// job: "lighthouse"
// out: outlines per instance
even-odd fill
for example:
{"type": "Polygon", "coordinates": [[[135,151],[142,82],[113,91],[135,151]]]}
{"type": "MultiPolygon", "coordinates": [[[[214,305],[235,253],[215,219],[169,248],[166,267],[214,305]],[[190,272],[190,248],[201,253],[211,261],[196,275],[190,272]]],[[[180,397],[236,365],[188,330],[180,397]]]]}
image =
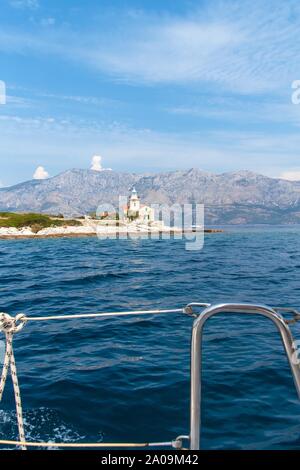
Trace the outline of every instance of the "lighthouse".
{"type": "Polygon", "coordinates": [[[145,224],[152,224],[154,221],[154,209],[150,207],[140,203],[140,199],[134,186],[129,197],[127,206],[123,208],[125,219],[127,221],[145,224]]]}
{"type": "Polygon", "coordinates": [[[133,188],[129,200],[129,210],[132,215],[134,214],[137,216],[139,215],[140,207],[140,200],[137,194],[137,192],[135,188],[133,188]]]}

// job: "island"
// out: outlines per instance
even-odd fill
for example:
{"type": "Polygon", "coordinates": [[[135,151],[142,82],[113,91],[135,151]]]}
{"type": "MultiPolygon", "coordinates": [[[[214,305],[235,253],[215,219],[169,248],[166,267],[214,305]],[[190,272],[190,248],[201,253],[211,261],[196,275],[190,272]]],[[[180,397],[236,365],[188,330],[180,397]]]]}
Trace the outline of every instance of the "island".
{"type": "Polygon", "coordinates": [[[90,236],[122,238],[133,235],[151,235],[170,234],[170,235],[203,231],[207,233],[223,232],[219,229],[205,229],[201,226],[193,226],[184,228],[167,225],[161,220],[155,220],[155,210],[150,206],[142,204],[135,188],[133,188],[129,197],[126,205],[122,207],[120,212],[116,211],[111,212],[99,209],[95,213],[72,218],[65,218],[63,214],[53,215],[34,213],[0,212],[0,239],[15,238],[36,238],[90,236]]]}

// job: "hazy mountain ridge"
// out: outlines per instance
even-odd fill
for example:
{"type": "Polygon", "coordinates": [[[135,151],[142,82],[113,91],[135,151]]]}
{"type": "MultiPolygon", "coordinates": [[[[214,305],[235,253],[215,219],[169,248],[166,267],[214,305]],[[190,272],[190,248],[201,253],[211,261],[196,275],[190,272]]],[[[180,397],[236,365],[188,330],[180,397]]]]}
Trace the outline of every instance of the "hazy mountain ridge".
{"type": "Polygon", "coordinates": [[[193,169],[153,174],[138,174],[109,171],[98,172],[90,170],[72,169],[46,180],[32,180],[7,188],[0,189],[0,211],[32,211],[53,214],[63,213],[68,216],[82,215],[95,210],[99,204],[106,203],[118,204],[119,195],[127,196],[130,189],[134,184],[143,202],[152,203],[180,204],[193,202],[206,204],[206,223],[220,224],[229,223],[300,223],[300,182],[295,182],[279,179],[275,179],[247,171],[243,171],[219,174],[208,173],[197,169],[193,169]]]}

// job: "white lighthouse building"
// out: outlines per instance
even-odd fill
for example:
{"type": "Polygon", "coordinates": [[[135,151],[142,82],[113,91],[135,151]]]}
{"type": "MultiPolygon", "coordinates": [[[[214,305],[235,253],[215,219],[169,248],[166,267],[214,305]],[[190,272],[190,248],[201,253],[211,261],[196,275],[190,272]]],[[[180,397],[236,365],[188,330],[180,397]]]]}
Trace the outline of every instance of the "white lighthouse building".
{"type": "Polygon", "coordinates": [[[131,194],[129,198],[127,207],[124,208],[124,214],[127,219],[131,221],[135,221],[139,223],[148,224],[152,223],[155,219],[154,214],[154,209],[149,206],[143,205],[140,203],[140,199],[135,188],[132,188],[131,194]]]}
{"type": "Polygon", "coordinates": [[[132,213],[137,213],[137,216],[140,210],[140,200],[137,194],[137,192],[135,188],[133,188],[129,200],[129,204],[128,211],[132,213]]]}

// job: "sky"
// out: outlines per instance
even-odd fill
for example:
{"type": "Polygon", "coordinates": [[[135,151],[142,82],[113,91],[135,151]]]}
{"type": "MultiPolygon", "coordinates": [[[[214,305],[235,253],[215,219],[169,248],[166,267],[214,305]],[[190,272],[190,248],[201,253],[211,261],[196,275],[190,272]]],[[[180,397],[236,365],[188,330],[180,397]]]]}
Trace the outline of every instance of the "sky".
{"type": "Polygon", "coordinates": [[[210,172],[221,173],[245,169],[276,177],[300,179],[300,105],[292,101],[293,82],[300,79],[300,2],[292,0],[238,0],[139,0],[0,0],[0,79],[6,88],[6,104],[0,104],[0,180],[3,187],[36,177],[47,178],[71,168],[90,168],[95,164],[118,171],[143,172],[169,171],[194,167],[210,172]]]}

